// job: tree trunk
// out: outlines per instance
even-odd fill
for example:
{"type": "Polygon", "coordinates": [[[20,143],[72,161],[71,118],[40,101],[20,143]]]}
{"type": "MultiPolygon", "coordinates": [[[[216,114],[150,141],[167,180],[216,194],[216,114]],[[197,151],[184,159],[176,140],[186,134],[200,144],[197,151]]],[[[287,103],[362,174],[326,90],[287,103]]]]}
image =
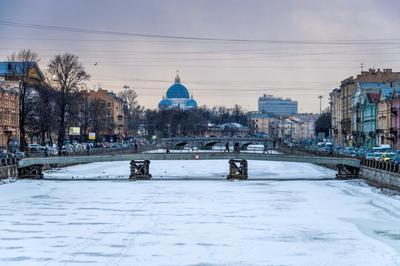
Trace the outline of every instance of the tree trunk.
{"type": "Polygon", "coordinates": [[[58,147],[60,151],[63,144],[64,144],[65,138],[65,121],[66,105],[64,100],[63,98],[61,103],[60,110],[60,123],[58,137],[58,147]]]}

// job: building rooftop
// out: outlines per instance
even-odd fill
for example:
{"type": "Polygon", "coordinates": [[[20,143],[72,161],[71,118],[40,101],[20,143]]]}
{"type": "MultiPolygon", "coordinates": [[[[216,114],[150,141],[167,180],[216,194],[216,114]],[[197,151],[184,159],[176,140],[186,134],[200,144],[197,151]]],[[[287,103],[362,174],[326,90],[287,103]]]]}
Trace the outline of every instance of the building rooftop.
{"type": "Polygon", "coordinates": [[[17,62],[12,61],[8,62],[0,62],[0,76],[15,76],[27,74],[23,72],[27,72],[31,75],[29,76],[35,76],[36,74],[38,79],[44,80],[45,78],[43,74],[38,66],[36,62],[17,62]],[[34,72],[31,72],[31,69],[34,69],[34,72]]]}

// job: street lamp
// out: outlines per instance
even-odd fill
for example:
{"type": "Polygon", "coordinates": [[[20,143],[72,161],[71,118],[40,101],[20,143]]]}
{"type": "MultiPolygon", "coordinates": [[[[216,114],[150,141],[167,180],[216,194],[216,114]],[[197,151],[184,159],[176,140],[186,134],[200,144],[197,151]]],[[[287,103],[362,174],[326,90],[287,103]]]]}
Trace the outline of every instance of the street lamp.
{"type": "Polygon", "coordinates": [[[322,102],[323,96],[321,95],[319,96],[318,97],[320,101],[320,116],[322,113],[322,102]]]}

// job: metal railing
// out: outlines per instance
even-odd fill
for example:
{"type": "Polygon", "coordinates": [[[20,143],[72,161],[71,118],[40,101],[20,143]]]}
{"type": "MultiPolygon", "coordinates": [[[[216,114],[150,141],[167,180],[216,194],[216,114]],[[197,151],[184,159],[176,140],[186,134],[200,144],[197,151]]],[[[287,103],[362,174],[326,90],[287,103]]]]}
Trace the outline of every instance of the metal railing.
{"type": "Polygon", "coordinates": [[[137,149],[133,146],[125,147],[103,148],[96,148],[77,150],[64,150],[60,151],[55,155],[50,153],[51,151],[46,152],[45,150],[30,152],[25,156],[29,158],[36,157],[51,157],[64,156],[62,157],[69,156],[91,156],[95,155],[116,154],[120,154],[131,153],[142,152],[150,149],[154,149],[154,146],[145,145],[141,145],[137,147],[137,149]]]}
{"type": "Polygon", "coordinates": [[[9,166],[16,165],[17,163],[17,159],[15,158],[4,158],[6,159],[1,159],[0,164],[0,166],[9,166]]]}
{"type": "Polygon", "coordinates": [[[361,165],[364,166],[389,172],[396,173],[400,174],[400,166],[397,164],[390,161],[384,162],[386,161],[381,161],[370,159],[363,158],[365,159],[361,159],[361,165]]]}

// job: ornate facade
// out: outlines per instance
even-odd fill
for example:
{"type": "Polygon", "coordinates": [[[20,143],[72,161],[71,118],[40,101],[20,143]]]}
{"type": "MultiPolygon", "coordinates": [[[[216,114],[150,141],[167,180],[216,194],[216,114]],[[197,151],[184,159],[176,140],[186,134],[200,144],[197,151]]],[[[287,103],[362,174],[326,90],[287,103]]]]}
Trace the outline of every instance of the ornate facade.
{"type": "Polygon", "coordinates": [[[19,129],[19,97],[18,90],[19,82],[7,81],[0,81],[0,148],[5,149],[9,149],[10,141],[18,141],[20,132],[19,129]]]}

